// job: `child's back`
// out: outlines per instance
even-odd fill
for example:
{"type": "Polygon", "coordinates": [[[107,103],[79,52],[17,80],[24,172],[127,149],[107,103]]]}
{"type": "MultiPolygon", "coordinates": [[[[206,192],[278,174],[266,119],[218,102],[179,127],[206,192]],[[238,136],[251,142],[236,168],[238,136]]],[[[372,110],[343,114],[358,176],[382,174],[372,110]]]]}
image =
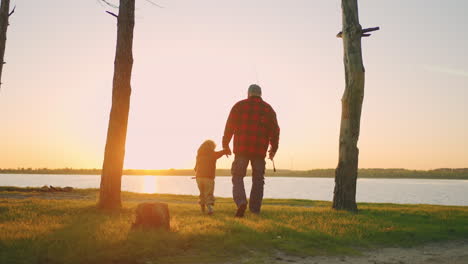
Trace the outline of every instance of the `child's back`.
{"type": "Polygon", "coordinates": [[[225,153],[222,151],[217,152],[213,151],[209,151],[204,153],[200,153],[197,155],[196,166],[196,177],[209,178],[213,179],[215,178],[216,166],[216,161],[225,153]]]}
{"type": "Polygon", "coordinates": [[[216,146],[214,142],[210,140],[206,140],[200,147],[197,152],[196,165],[195,167],[197,184],[200,191],[199,202],[203,213],[206,205],[208,208],[208,214],[213,214],[214,196],[214,181],[216,169],[216,162],[224,153],[224,151],[215,152],[215,148],[216,146]]]}

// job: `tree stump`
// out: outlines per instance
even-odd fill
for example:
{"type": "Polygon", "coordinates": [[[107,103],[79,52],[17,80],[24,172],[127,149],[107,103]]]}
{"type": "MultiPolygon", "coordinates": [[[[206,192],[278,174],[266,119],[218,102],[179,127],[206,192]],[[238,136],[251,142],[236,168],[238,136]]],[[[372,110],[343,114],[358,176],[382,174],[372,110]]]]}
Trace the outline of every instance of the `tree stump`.
{"type": "Polygon", "coordinates": [[[168,205],[164,203],[142,203],[137,206],[136,213],[136,219],[134,224],[133,222],[132,228],[162,228],[166,230],[170,230],[170,218],[168,205]]]}

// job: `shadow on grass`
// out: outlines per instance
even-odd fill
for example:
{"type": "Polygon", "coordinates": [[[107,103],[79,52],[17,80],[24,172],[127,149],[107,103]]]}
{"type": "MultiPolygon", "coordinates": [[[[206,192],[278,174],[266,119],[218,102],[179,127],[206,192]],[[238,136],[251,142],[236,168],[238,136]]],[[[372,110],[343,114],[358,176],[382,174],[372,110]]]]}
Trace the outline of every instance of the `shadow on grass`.
{"type": "MultiPolygon", "coordinates": [[[[455,210],[445,207],[428,206],[419,208],[418,206],[364,205],[358,214],[331,210],[326,202],[315,202],[298,200],[297,204],[309,204],[314,206],[310,208],[302,206],[280,206],[284,201],[266,201],[262,214],[258,216],[247,213],[244,219],[233,218],[234,205],[225,203],[218,205],[214,216],[201,215],[196,205],[170,203],[172,220],[170,232],[159,230],[131,230],[136,203],[128,203],[129,208],[110,214],[99,211],[92,202],[43,203],[25,201],[22,206],[27,210],[40,212],[41,225],[51,225],[48,231],[26,238],[21,236],[7,240],[0,240],[0,263],[127,263],[131,264],[152,263],[209,263],[227,260],[257,257],[265,259],[277,251],[301,256],[308,255],[357,254],[359,249],[381,245],[404,246],[437,240],[463,238],[468,237],[468,228],[465,220],[468,215],[468,210],[455,210]]],[[[17,219],[28,217],[20,214],[17,219]]]]}
{"type": "Polygon", "coordinates": [[[385,245],[414,246],[424,243],[441,241],[453,239],[466,239],[468,236],[468,226],[466,220],[468,216],[468,209],[464,209],[441,206],[419,205],[404,208],[400,206],[389,205],[387,210],[383,210],[374,206],[361,210],[359,216],[373,222],[379,223],[377,232],[368,232],[364,238],[370,242],[385,245]]]}

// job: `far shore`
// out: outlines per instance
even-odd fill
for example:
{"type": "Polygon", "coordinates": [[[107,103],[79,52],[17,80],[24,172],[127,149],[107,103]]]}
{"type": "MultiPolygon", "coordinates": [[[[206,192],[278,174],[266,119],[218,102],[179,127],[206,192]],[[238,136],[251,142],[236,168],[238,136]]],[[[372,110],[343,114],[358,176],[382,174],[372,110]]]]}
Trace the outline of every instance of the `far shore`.
{"type": "MultiPolygon", "coordinates": [[[[430,170],[387,169],[381,169],[372,168],[368,169],[359,169],[358,178],[376,178],[399,179],[455,179],[464,180],[468,179],[468,168],[445,168],[430,170]]],[[[0,169],[0,174],[49,174],[72,175],[101,175],[101,169],[75,169],[71,168],[53,169],[42,168],[37,169],[29,168],[20,168],[18,169],[0,169]]],[[[272,170],[267,170],[265,174],[268,177],[302,177],[325,178],[333,178],[335,173],[334,169],[293,170],[286,170],[280,169],[275,172],[272,170]]],[[[132,176],[141,176],[145,175],[150,176],[195,176],[194,169],[179,169],[157,170],[143,170],[127,169],[123,171],[123,175],[132,176]]],[[[219,169],[215,172],[217,176],[231,176],[230,169],[219,169]]],[[[252,173],[249,170],[248,175],[252,173]]]]}

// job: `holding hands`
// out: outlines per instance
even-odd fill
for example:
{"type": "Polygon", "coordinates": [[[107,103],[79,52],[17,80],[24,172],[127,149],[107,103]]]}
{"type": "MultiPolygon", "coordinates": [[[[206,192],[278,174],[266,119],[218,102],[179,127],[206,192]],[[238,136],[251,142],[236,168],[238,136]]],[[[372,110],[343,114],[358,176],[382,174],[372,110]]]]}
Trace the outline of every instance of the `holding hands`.
{"type": "Polygon", "coordinates": [[[223,149],[224,153],[226,156],[230,156],[232,153],[230,148],[228,147],[223,149]]]}

